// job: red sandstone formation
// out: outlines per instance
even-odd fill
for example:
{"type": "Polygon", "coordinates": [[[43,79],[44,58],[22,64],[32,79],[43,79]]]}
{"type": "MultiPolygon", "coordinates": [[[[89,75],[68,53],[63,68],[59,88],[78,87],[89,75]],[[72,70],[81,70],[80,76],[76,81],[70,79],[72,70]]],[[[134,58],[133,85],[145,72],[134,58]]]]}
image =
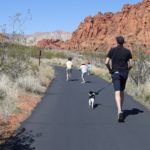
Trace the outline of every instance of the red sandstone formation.
{"type": "Polygon", "coordinates": [[[45,48],[54,49],[60,48],[60,46],[65,42],[58,40],[46,39],[42,39],[44,40],[38,41],[37,46],[37,47],[41,48],[45,48]]]}
{"type": "Polygon", "coordinates": [[[84,22],[81,22],[78,28],[75,32],[73,32],[71,40],[61,45],[61,48],[74,49],[93,49],[91,50],[107,49],[115,45],[115,37],[119,35],[123,35],[125,37],[126,41],[126,45],[130,47],[131,48],[134,43],[141,43],[145,49],[150,49],[150,0],[144,0],[143,2],[135,4],[136,5],[124,5],[121,12],[113,13],[109,12],[104,14],[100,13],[99,13],[95,16],[90,16],[85,18],[84,22]]]}

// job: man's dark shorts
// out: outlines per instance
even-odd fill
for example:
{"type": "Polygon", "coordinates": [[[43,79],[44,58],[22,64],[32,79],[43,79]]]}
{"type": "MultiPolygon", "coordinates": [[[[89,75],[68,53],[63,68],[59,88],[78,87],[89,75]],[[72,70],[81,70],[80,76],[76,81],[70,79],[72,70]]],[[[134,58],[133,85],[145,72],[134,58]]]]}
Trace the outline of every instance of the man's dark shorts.
{"type": "Polygon", "coordinates": [[[123,71],[119,72],[121,71],[117,71],[113,73],[112,76],[112,81],[114,86],[114,90],[117,91],[124,91],[126,84],[126,83],[128,76],[128,72],[127,71],[123,71]]]}

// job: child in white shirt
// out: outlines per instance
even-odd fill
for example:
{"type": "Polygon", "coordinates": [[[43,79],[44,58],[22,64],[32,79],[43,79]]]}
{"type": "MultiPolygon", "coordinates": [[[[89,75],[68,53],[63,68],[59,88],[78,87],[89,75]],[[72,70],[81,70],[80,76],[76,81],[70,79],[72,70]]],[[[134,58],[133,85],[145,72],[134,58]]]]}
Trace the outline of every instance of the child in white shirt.
{"type": "Polygon", "coordinates": [[[84,77],[88,70],[87,65],[83,64],[80,66],[81,73],[81,77],[82,81],[81,83],[85,83],[85,81],[84,77]]]}
{"type": "Polygon", "coordinates": [[[66,78],[67,82],[71,77],[72,71],[72,59],[73,58],[69,57],[67,62],[66,63],[66,78]]]}

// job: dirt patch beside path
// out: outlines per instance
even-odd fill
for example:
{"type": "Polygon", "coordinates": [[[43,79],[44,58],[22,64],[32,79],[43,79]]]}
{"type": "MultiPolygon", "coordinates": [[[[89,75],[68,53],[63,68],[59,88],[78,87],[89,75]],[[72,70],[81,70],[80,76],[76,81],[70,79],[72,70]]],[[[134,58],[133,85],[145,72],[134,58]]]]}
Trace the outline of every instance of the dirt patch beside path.
{"type": "Polygon", "coordinates": [[[34,109],[37,105],[37,103],[41,100],[42,96],[43,95],[37,95],[29,93],[21,92],[19,96],[19,100],[17,104],[17,107],[13,114],[8,117],[7,120],[3,120],[5,119],[1,117],[3,116],[0,116],[0,143],[4,142],[8,138],[12,135],[15,130],[21,125],[21,123],[29,117],[34,109]]]}

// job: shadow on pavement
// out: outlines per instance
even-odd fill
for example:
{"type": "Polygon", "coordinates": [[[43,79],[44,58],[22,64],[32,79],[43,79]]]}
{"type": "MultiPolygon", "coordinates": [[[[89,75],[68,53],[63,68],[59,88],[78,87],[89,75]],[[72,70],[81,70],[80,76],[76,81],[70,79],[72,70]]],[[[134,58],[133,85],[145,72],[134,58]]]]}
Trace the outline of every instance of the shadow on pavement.
{"type": "Polygon", "coordinates": [[[79,81],[79,79],[72,79],[69,81],[79,81]]]}
{"type": "Polygon", "coordinates": [[[94,103],[94,109],[95,109],[101,105],[101,104],[96,103],[95,105],[94,103]]]}
{"type": "Polygon", "coordinates": [[[124,116],[123,123],[127,117],[131,115],[138,115],[139,113],[143,113],[144,111],[137,108],[134,108],[130,110],[124,110],[124,116]]]}
{"type": "Polygon", "coordinates": [[[35,140],[35,138],[41,136],[41,134],[33,135],[33,132],[31,131],[27,132],[25,128],[20,129],[15,135],[14,135],[3,144],[0,145],[0,150],[35,150],[35,147],[30,146],[32,145],[32,144],[35,140]]]}
{"type": "Polygon", "coordinates": [[[86,83],[90,83],[89,84],[93,82],[89,81],[86,81],[86,83]]]}

